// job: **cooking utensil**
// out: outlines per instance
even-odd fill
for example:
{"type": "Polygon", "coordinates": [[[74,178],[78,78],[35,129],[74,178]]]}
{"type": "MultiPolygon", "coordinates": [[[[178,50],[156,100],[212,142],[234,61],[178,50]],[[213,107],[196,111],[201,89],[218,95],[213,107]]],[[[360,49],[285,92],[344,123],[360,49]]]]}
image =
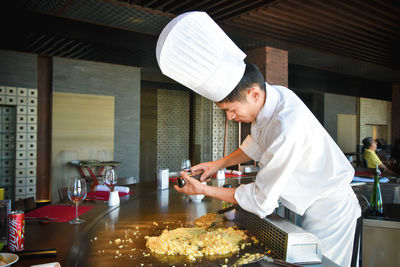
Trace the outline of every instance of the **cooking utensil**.
{"type": "MultiPolygon", "coordinates": [[[[183,188],[185,186],[186,182],[182,177],[178,177],[177,182],[177,184],[179,188],[183,188]]],[[[195,175],[191,175],[193,174],[189,172],[187,173],[189,177],[193,178],[200,181],[200,178],[203,173],[203,172],[199,174],[195,175]]]]}
{"type": "Polygon", "coordinates": [[[21,258],[26,258],[45,257],[56,257],[57,255],[57,250],[55,249],[43,249],[39,250],[27,250],[20,252],[17,253],[17,255],[21,258]]]}
{"type": "Polygon", "coordinates": [[[288,262],[276,259],[274,259],[268,256],[264,256],[262,257],[257,259],[246,264],[244,265],[252,264],[257,262],[264,261],[275,264],[275,265],[289,267],[302,267],[299,265],[288,262]]]}
{"type": "Polygon", "coordinates": [[[232,206],[230,206],[228,207],[217,211],[218,214],[223,214],[236,208],[235,207],[233,204],[232,206]]]}

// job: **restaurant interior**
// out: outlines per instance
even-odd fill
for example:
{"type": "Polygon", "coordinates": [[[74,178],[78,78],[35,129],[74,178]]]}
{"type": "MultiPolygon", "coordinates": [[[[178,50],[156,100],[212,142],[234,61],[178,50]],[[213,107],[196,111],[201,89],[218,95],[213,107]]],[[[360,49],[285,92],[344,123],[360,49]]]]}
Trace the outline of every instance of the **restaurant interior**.
{"type": "MultiPolygon", "coordinates": [[[[237,149],[250,131],[250,124],[230,122],[216,104],[162,74],[156,60],[156,43],[161,30],[177,15],[190,11],[206,11],[235,43],[260,69],[268,83],[286,86],[295,92],[308,107],[348,158],[358,175],[372,178],[373,170],[366,168],[361,150],[364,137],[382,140],[384,146],[379,147],[385,160],[391,160],[400,136],[400,3],[396,1],[343,1],[243,0],[234,1],[218,0],[163,0],[3,0],[0,4],[2,40],[0,44],[0,185],[4,199],[11,199],[12,206],[26,211],[51,204],[69,203],[66,188],[71,177],[85,177],[90,191],[103,182],[104,170],[114,169],[119,181],[117,185],[131,187],[131,193],[120,201],[131,209],[144,210],[149,200],[131,201],[140,196],[147,197],[153,192],[160,201],[166,197],[171,204],[173,195],[191,219],[203,215],[195,203],[185,206],[180,198],[172,193],[161,196],[155,185],[162,171],[168,169],[169,175],[180,171],[182,159],[190,159],[192,165],[221,158],[237,149]],[[152,190],[146,188],[148,184],[154,184],[152,190]]],[[[117,211],[102,202],[104,207],[96,207],[87,213],[86,224],[66,231],[72,235],[62,237],[58,243],[53,240],[46,241],[40,246],[33,245],[41,236],[26,237],[26,247],[30,249],[58,248],[56,258],[47,258],[47,262],[60,262],[62,266],[90,266],[100,264],[92,258],[95,249],[90,245],[99,232],[109,229],[121,232],[130,220],[136,219],[135,228],[145,221],[160,223],[143,210],[128,220],[128,209],[117,211]]],[[[400,203],[400,178],[390,177],[389,183],[382,186],[383,201],[387,203],[400,203]]],[[[382,234],[390,239],[400,236],[400,207],[394,206],[396,219],[391,218],[391,232],[382,234]]],[[[26,223],[26,231],[47,231],[54,234],[58,231],[55,224],[26,223]]],[[[247,166],[255,176],[257,161],[231,168],[245,174],[247,166]]],[[[46,262],[40,256],[30,261],[19,260],[14,266],[27,266],[46,262]]],[[[370,198],[373,184],[363,183],[357,192],[370,198]]],[[[364,247],[364,266],[379,266],[365,255],[376,248],[364,247]]],[[[366,224],[364,234],[375,235],[377,230],[366,224]]],[[[165,205],[157,201],[148,207],[164,210],[165,205]]],[[[107,258],[103,266],[115,266],[115,258],[107,258]]],[[[399,251],[398,243],[394,247],[388,243],[387,251],[399,251]]],[[[172,264],[156,259],[160,267],[172,264]]],[[[174,207],[172,214],[179,214],[179,207],[174,207]]],[[[296,216],[283,212],[294,221],[296,216]]],[[[399,258],[388,261],[400,264],[399,258]]],[[[106,233],[109,239],[115,239],[111,233],[106,233]]],[[[146,257],[139,263],[150,263],[146,257]]],[[[162,215],[154,215],[161,221],[162,215]]]]}

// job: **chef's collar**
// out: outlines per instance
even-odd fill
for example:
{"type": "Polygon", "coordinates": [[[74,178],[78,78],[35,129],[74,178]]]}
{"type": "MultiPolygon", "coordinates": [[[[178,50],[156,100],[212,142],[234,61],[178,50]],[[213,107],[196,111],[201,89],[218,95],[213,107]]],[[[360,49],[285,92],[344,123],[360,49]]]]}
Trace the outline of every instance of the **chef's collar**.
{"type": "Polygon", "coordinates": [[[274,113],[277,105],[279,96],[275,89],[266,82],[265,81],[266,89],[266,97],[265,102],[263,106],[258,114],[254,123],[255,124],[257,124],[267,122],[270,120],[274,113]]]}

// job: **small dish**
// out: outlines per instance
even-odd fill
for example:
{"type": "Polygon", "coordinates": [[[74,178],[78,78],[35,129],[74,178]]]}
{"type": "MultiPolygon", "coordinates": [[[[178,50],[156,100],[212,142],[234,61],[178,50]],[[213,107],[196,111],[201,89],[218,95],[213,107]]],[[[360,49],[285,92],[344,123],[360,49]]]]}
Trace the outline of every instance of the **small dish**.
{"type": "Polygon", "coordinates": [[[196,203],[200,203],[205,196],[206,195],[202,195],[200,194],[198,195],[189,195],[189,197],[191,201],[196,203]]]}
{"type": "Polygon", "coordinates": [[[4,259],[6,263],[5,265],[0,265],[1,266],[9,266],[13,264],[18,261],[19,257],[15,254],[9,253],[0,253],[0,254],[4,259]]]}

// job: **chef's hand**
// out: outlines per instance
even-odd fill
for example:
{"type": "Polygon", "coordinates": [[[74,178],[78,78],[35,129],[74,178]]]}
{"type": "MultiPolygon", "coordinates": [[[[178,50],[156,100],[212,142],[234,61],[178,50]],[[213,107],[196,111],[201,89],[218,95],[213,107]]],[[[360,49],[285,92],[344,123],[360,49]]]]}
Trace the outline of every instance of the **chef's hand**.
{"type": "Polygon", "coordinates": [[[203,173],[201,177],[200,176],[200,181],[202,181],[202,182],[210,180],[212,175],[216,173],[218,170],[222,168],[219,163],[218,161],[210,161],[212,162],[207,162],[201,163],[192,167],[191,170],[191,171],[193,175],[200,174],[202,171],[203,173]]]}
{"type": "Polygon", "coordinates": [[[207,185],[203,184],[199,181],[196,179],[189,177],[186,172],[183,171],[179,174],[181,174],[181,176],[185,181],[186,183],[184,184],[186,185],[181,188],[176,185],[174,185],[175,188],[178,192],[187,194],[189,195],[204,194],[204,190],[207,185]]]}

